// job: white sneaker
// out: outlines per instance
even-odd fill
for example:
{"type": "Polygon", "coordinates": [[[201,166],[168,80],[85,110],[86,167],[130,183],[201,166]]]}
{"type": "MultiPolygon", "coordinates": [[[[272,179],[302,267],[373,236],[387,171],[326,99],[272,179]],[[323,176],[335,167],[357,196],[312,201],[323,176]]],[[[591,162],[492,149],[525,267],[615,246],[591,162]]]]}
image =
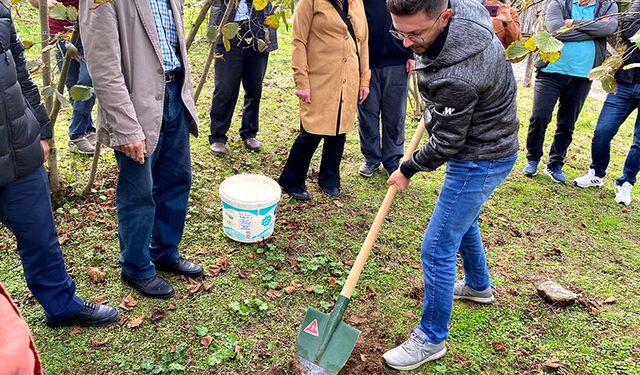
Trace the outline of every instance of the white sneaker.
{"type": "Polygon", "coordinates": [[[446,352],[446,347],[444,341],[438,344],[429,343],[426,335],[417,327],[412,333],[409,339],[399,346],[384,353],[383,358],[388,367],[398,370],[412,370],[417,368],[427,362],[436,360],[444,356],[446,352]]]}
{"type": "Polygon", "coordinates": [[[620,186],[616,186],[616,191],[615,202],[619,204],[630,205],[631,201],[632,201],[631,197],[631,193],[633,186],[633,185],[628,182],[625,182],[624,184],[620,186]]]}
{"type": "Polygon", "coordinates": [[[575,179],[574,184],[578,187],[582,188],[595,187],[599,187],[603,186],[604,182],[604,178],[596,177],[594,169],[589,169],[589,172],[583,176],[575,179]]]}

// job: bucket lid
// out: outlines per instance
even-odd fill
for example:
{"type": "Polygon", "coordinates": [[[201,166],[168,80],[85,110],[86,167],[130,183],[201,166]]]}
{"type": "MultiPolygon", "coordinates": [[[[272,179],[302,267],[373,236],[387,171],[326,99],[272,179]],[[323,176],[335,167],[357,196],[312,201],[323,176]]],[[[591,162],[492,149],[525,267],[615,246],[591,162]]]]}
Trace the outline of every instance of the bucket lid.
{"type": "Polygon", "coordinates": [[[234,203],[246,206],[256,206],[254,207],[276,204],[280,199],[281,193],[281,189],[278,183],[272,179],[263,175],[257,174],[241,174],[227,178],[221,183],[219,188],[220,198],[227,203],[233,204],[234,203]]]}

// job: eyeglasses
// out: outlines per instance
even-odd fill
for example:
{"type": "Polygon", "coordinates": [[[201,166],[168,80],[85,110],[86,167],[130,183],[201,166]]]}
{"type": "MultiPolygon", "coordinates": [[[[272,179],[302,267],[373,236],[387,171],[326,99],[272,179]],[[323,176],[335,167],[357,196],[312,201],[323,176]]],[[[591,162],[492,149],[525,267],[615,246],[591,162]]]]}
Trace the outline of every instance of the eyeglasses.
{"type": "Polygon", "coordinates": [[[424,38],[422,37],[425,33],[433,28],[438,21],[442,15],[447,9],[444,9],[438,16],[430,27],[418,32],[406,33],[401,32],[392,28],[389,31],[392,36],[399,40],[404,41],[404,39],[408,39],[414,43],[419,42],[421,43],[424,42],[424,38]]]}

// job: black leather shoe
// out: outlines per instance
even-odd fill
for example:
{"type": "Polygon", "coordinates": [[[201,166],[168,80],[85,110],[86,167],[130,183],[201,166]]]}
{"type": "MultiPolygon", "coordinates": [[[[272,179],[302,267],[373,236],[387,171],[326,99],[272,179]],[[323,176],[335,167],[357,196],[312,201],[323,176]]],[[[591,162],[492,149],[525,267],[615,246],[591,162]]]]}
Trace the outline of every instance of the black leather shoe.
{"type": "Polygon", "coordinates": [[[121,281],[126,285],[138,291],[143,295],[151,298],[166,299],[172,298],[175,293],[173,287],[166,281],[162,278],[156,275],[150,278],[142,280],[138,280],[134,279],[122,272],[121,275],[121,281]]]}
{"type": "Polygon", "coordinates": [[[340,189],[337,187],[330,188],[326,188],[321,186],[319,186],[320,188],[327,196],[332,197],[339,197],[340,195],[340,189]]]}
{"type": "Polygon", "coordinates": [[[294,189],[290,190],[282,189],[293,198],[299,201],[308,201],[311,199],[309,194],[306,190],[300,189],[294,189]]]}
{"type": "Polygon", "coordinates": [[[188,277],[195,278],[202,277],[204,274],[202,266],[194,262],[179,257],[175,262],[154,262],[156,269],[162,271],[168,272],[179,275],[183,275],[188,277]]]}
{"type": "Polygon", "coordinates": [[[84,305],[80,311],[75,315],[67,319],[61,320],[53,321],[46,317],[46,324],[50,327],[81,326],[79,327],[101,327],[110,324],[119,320],[119,314],[115,308],[105,305],[96,305],[88,302],[84,302],[84,305]]]}

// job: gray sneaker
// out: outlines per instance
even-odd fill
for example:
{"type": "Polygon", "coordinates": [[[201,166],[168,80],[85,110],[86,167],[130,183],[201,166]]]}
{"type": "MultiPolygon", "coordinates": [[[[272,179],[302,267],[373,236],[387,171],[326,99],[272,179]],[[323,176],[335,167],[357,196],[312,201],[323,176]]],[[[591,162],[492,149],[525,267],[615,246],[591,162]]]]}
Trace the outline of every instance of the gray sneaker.
{"type": "Polygon", "coordinates": [[[378,169],[379,165],[366,162],[364,162],[359,169],[359,174],[364,177],[371,177],[374,173],[376,169],[378,169]]]}
{"type": "Polygon", "coordinates": [[[97,137],[96,132],[89,132],[91,133],[87,133],[85,137],[91,144],[95,148],[97,141],[97,137]]]}
{"type": "Polygon", "coordinates": [[[481,291],[478,291],[466,285],[465,280],[459,280],[456,284],[454,288],[454,299],[463,299],[482,304],[492,304],[495,300],[492,289],[491,287],[481,291]]]}
{"type": "Polygon", "coordinates": [[[75,153],[86,155],[93,155],[95,151],[95,147],[89,142],[85,136],[74,139],[70,139],[68,143],[68,147],[67,147],[70,152],[75,153]]]}
{"type": "Polygon", "coordinates": [[[399,346],[386,352],[383,356],[387,366],[399,370],[410,370],[415,369],[427,362],[436,360],[444,356],[446,352],[446,347],[444,342],[437,344],[429,343],[426,335],[417,327],[412,333],[409,339],[399,346]]]}

